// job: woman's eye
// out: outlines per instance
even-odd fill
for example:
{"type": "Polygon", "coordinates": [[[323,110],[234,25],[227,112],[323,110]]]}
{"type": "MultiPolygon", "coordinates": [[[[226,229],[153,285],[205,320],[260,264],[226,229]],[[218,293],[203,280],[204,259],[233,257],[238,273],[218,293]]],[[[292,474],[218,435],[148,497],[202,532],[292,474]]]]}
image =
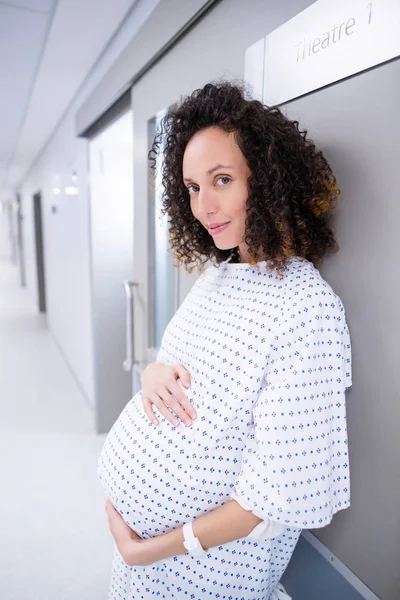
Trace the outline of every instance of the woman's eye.
{"type": "Polygon", "coordinates": [[[226,176],[221,176],[216,179],[217,182],[222,182],[222,185],[225,185],[231,181],[230,177],[226,176]]]}
{"type": "Polygon", "coordinates": [[[197,186],[192,185],[188,185],[190,186],[187,186],[187,188],[189,192],[189,194],[192,194],[197,192],[198,190],[197,186]]]}

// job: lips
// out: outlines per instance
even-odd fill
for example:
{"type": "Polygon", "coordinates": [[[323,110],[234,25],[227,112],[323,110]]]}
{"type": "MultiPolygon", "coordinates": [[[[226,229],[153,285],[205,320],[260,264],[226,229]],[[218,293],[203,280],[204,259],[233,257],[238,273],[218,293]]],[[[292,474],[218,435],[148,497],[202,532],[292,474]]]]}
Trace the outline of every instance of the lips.
{"type": "Polygon", "coordinates": [[[219,227],[228,223],[229,222],[221,222],[217,223],[211,224],[206,228],[210,229],[214,228],[219,227]]]}
{"type": "Polygon", "coordinates": [[[226,229],[226,228],[230,223],[231,222],[228,222],[224,223],[208,227],[208,232],[212,235],[214,235],[226,229]]]}

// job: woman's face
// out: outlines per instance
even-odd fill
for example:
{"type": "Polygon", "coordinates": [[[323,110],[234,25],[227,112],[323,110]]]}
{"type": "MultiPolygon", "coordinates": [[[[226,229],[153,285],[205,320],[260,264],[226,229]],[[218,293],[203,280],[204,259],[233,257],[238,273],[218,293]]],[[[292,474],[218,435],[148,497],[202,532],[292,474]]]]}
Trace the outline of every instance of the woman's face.
{"type": "Polygon", "coordinates": [[[188,143],[183,157],[183,176],[184,182],[189,191],[192,213],[202,224],[213,238],[215,245],[220,249],[229,249],[239,246],[241,262],[246,262],[250,260],[244,240],[246,211],[246,204],[248,196],[248,178],[250,174],[245,158],[236,142],[233,133],[227,133],[216,127],[210,127],[195,134],[188,143]],[[223,224],[223,227],[212,229],[217,224],[223,224]]]}

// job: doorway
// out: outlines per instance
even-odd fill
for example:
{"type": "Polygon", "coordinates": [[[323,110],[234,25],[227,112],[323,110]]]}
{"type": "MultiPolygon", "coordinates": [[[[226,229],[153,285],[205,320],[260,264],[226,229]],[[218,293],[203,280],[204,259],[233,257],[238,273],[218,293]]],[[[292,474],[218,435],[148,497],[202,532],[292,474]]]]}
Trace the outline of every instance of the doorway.
{"type": "Polygon", "coordinates": [[[34,209],[34,219],[35,241],[36,255],[37,277],[38,301],[39,310],[42,314],[46,312],[46,301],[45,278],[44,251],[43,238],[42,212],[41,193],[37,192],[33,197],[34,209]]]}

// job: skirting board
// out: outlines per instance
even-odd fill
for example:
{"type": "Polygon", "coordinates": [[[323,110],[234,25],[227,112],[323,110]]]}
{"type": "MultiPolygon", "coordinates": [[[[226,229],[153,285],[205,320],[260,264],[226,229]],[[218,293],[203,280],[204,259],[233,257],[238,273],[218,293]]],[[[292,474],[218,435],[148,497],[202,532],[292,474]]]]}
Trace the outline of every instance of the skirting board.
{"type": "Polygon", "coordinates": [[[304,530],[297,545],[292,558],[282,578],[282,583],[293,600],[381,600],[312,534],[308,531],[304,530]]]}

